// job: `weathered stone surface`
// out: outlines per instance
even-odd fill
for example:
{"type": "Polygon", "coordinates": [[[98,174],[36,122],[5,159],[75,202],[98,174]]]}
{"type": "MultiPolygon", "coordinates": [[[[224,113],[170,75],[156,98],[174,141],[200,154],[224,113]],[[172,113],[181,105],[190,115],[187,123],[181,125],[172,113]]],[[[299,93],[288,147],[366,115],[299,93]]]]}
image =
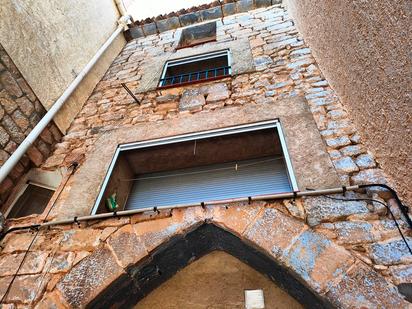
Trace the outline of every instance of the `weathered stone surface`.
{"type": "Polygon", "coordinates": [[[21,234],[13,233],[15,234],[10,234],[6,236],[2,243],[3,248],[1,252],[2,254],[7,253],[11,253],[25,251],[27,250],[34,236],[35,235],[33,235],[29,233],[19,233],[21,234]]]}
{"type": "Polygon", "coordinates": [[[74,307],[83,307],[86,305],[106,287],[123,273],[123,269],[118,265],[115,258],[108,248],[102,247],[97,250],[93,253],[85,258],[72,269],[57,285],[57,289],[61,292],[67,303],[74,307]]]}
{"type": "Polygon", "coordinates": [[[88,230],[82,229],[77,230],[71,230],[63,232],[63,238],[61,242],[61,250],[64,251],[86,250],[90,251],[95,249],[99,244],[99,240],[100,232],[99,230],[87,229],[88,230]]]}
{"type": "Polygon", "coordinates": [[[120,229],[108,239],[108,244],[117,258],[121,266],[125,268],[130,265],[136,263],[147,254],[144,244],[137,236],[132,226],[130,225],[126,225],[120,229]]]}
{"type": "Polygon", "coordinates": [[[257,220],[245,230],[244,237],[261,247],[268,252],[272,252],[276,256],[282,255],[282,253],[305,228],[305,225],[301,222],[291,217],[285,215],[278,210],[273,208],[266,208],[257,220]]]}
{"type": "Polygon", "coordinates": [[[37,309],[64,309],[68,308],[68,305],[58,291],[54,291],[54,292],[46,294],[36,305],[34,308],[37,309]]]}
{"type": "Polygon", "coordinates": [[[10,72],[6,71],[4,71],[0,76],[0,81],[3,85],[5,89],[6,89],[8,93],[16,97],[20,97],[23,94],[18,84],[10,72]]]}
{"type": "Polygon", "coordinates": [[[378,169],[368,169],[360,171],[357,175],[350,177],[353,182],[353,184],[385,184],[386,182],[386,178],[382,170],[378,169]]]}
{"type": "Polygon", "coordinates": [[[72,266],[74,261],[75,255],[73,252],[62,252],[55,254],[51,263],[49,271],[51,273],[56,273],[65,272],[69,271],[72,266]]]}
{"type": "Polygon", "coordinates": [[[330,224],[325,224],[320,226],[321,228],[325,228],[333,230],[336,236],[338,243],[343,244],[369,243],[377,240],[377,236],[373,234],[372,226],[370,223],[362,221],[346,221],[340,222],[333,223],[328,226],[330,224]]]}
{"type": "Polygon", "coordinates": [[[307,215],[307,221],[310,226],[314,226],[322,222],[332,222],[346,217],[355,214],[365,214],[369,213],[366,202],[360,201],[351,201],[345,202],[333,200],[323,197],[308,197],[304,199],[304,205],[307,215]]]}
{"type": "Polygon", "coordinates": [[[283,255],[281,258],[287,265],[303,278],[305,282],[311,285],[315,290],[320,291],[324,290],[331,285],[334,280],[346,272],[349,267],[354,263],[354,258],[345,250],[335,245],[324,236],[308,230],[301,234],[292,245],[283,255]]]}
{"type": "Polygon", "coordinates": [[[338,172],[343,173],[350,173],[358,171],[359,169],[358,167],[352,159],[353,158],[348,157],[344,157],[334,161],[333,162],[338,172]]]}
{"type": "Polygon", "coordinates": [[[395,266],[391,267],[390,270],[395,284],[406,283],[411,283],[412,281],[412,266],[410,263],[409,265],[395,266]]]}
{"type": "Polygon", "coordinates": [[[355,304],[359,308],[375,308],[379,307],[384,308],[409,308],[408,304],[401,297],[394,286],[390,284],[381,276],[367,266],[361,263],[357,263],[354,268],[351,269],[336,286],[332,286],[326,296],[334,304],[338,307],[347,307],[349,308],[355,304]]]}
{"type": "Polygon", "coordinates": [[[358,155],[358,154],[362,153],[362,147],[359,145],[351,145],[340,149],[343,155],[347,156],[351,156],[358,155]]]}
{"type": "Polygon", "coordinates": [[[27,154],[32,162],[37,166],[37,167],[41,165],[44,159],[44,157],[42,153],[34,146],[31,146],[27,152],[27,154]]]}
{"type": "Polygon", "coordinates": [[[213,84],[208,90],[208,94],[206,98],[206,102],[209,103],[220,101],[224,100],[229,98],[230,94],[227,85],[223,83],[218,83],[220,84],[213,84]]]}
{"type": "Polygon", "coordinates": [[[373,157],[369,154],[365,154],[361,155],[356,158],[356,163],[359,168],[363,169],[368,168],[372,168],[376,166],[376,163],[373,157]]]}
{"type": "Polygon", "coordinates": [[[247,226],[253,222],[255,218],[260,212],[264,210],[264,203],[259,204],[248,205],[248,203],[238,203],[240,204],[216,205],[207,207],[209,213],[207,218],[217,225],[222,227],[236,234],[241,235],[244,231],[247,226]]]}
{"type": "Polygon", "coordinates": [[[331,147],[336,148],[344,146],[351,144],[351,143],[350,139],[346,136],[341,136],[343,137],[340,137],[332,139],[326,139],[326,144],[331,147]]]}
{"type": "MultiPolygon", "coordinates": [[[[394,265],[402,263],[412,262],[412,256],[409,251],[404,241],[400,237],[399,239],[391,240],[379,243],[375,243],[371,245],[371,257],[377,264],[390,265],[394,265]]],[[[408,241],[409,247],[412,247],[412,240],[410,237],[406,237],[407,241],[408,241]]]]}
{"type": "Polygon", "coordinates": [[[145,246],[147,251],[150,252],[154,250],[158,246],[172,237],[179,234],[183,233],[185,230],[195,226],[204,219],[204,211],[199,207],[192,207],[186,210],[176,209],[173,212],[172,217],[164,218],[157,220],[155,225],[152,221],[139,222],[133,226],[137,235],[141,239],[145,246]]]}
{"type": "Polygon", "coordinates": [[[35,251],[36,252],[32,252],[28,253],[22,266],[19,272],[19,274],[35,274],[40,273],[43,269],[46,263],[47,259],[49,255],[49,252],[45,252],[35,251]]]}
{"type": "Polygon", "coordinates": [[[200,108],[206,103],[204,95],[200,93],[197,89],[188,89],[183,92],[182,97],[179,104],[179,109],[182,111],[195,109],[200,108]]]}
{"type": "Polygon", "coordinates": [[[47,277],[42,281],[43,275],[24,275],[20,276],[17,276],[12,285],[8,294],[7,293],[6,302],[16,302],[26,304],[30,304],[42,295],[40,293],[45,286],[47,282],[47,277]]]}

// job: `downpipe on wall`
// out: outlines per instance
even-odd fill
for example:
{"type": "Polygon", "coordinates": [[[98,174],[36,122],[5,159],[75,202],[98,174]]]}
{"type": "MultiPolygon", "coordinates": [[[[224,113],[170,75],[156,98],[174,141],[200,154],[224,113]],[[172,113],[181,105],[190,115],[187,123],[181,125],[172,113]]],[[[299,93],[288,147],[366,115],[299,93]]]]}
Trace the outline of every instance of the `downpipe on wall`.
{"type": "Polygon", "coordinates": [[[38,137],[64,105],[66,101],[84,79],[107,49],[117,37],[127,26],[131,21],[131,16],[122,16],[118,21],[118,26],[111,36],[107,40],[99,49],[96,53],[83,69],[66,89],[49,110],[18,147],[10,157],[3,165],[0,169],[0,183],[4,181],[8,175],[36,140],[38,137]]]}

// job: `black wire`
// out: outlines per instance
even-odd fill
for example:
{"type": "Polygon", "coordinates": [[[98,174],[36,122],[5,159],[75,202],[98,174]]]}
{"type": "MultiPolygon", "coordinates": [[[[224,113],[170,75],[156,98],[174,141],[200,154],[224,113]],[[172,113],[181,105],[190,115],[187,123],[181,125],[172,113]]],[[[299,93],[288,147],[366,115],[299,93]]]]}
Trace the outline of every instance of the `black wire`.
{"type": "Polygon", "coordinates": [[[324,195],[324,197],[334,200],[343,201],[366,201],[375,202],[380,204],[384,206],[388,209],[397,228],[406,246],[411,254],[412,256],[412,250],[407,241],[394,215],[389,206],[384,203],[380,201],[375,199],[363,198],[352,198],[348,199],[332,197],[327,195],[324,195]]]}

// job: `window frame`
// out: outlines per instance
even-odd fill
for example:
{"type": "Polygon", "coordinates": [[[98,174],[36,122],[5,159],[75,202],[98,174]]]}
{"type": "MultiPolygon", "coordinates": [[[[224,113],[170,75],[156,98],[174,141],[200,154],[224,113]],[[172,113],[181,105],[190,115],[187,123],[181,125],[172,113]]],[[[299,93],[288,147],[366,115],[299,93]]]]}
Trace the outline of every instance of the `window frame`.
{"type": "Polygon", "coordinates": [[[177,58],[178,59],[167,60],[163,67],[162,73],[158,83],[158,89],[162,89],[175,87],[179,87],[185,85],[203,82],[224,78],[226,78],[232,75],[232,59],[230,49],[224,49],[222,50],[216,51],[194,55],[192,56],[177,58]],[[204,60],[212,59],[214,58],[221,57],[226,55],[228,64],[228,74],[226,75],[219,76],[212,78],[208,78],[190,81],[177,84],[165,85],[165,79],[166,73],[169,67],[171,67],[186,64],[204,60]]]}
{"type": "Polygon", "coordinates": [[[149,147],[178,143],[182,142],[202,139],[214,137],[260,130],[267,129],[273,129],[277,130],[286,167],[286,170],[289,180],[293,192],[298,192],[299,190],[296,178],[294,173],[292,163],[287,148],[286,142],[280,121],[277,119],[228,127],[204,131],[173,136],[149,140],[122,144],[118,145],[112,159],[96,199],[93,207],[91,211],[91,215],[96,214],[116,164],[119,156],[122,151],[126,151],[149,147]]]}
{"type": "MultiPolygon", "coordinates": [[[[40,187],[56,192],[59,185],[62,179],[62,175],[57,171],[43,171],[39,169],[32,169],[23,177],[22,181],[17,184],[14,192],[6,202],[6,206],[5,210],[4,215],[7,218],[15,205],[19,199],[25,192],[30,185],[40,187]]],[[[52,196],[49,201],[54,197],[52,196]]],[[[15,219],[20,219],[18,218],[12,218],[15,219]]]]}

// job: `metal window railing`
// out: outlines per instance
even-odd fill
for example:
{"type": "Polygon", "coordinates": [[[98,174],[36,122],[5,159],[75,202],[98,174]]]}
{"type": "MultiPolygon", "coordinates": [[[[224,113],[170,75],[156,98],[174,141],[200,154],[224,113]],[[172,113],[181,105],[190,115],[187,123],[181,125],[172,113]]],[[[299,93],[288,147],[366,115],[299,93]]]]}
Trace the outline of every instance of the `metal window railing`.
{"type": "Polygon", "coordinates": [[[173,86],[190,83],[194,83],[199,81],[203,81],[222,77],[229,76],[231,72],[231,66],[224,66],[206,70],[193,72],[162,78],[160,80],[159,87],[164,87],[173,86]]]}

